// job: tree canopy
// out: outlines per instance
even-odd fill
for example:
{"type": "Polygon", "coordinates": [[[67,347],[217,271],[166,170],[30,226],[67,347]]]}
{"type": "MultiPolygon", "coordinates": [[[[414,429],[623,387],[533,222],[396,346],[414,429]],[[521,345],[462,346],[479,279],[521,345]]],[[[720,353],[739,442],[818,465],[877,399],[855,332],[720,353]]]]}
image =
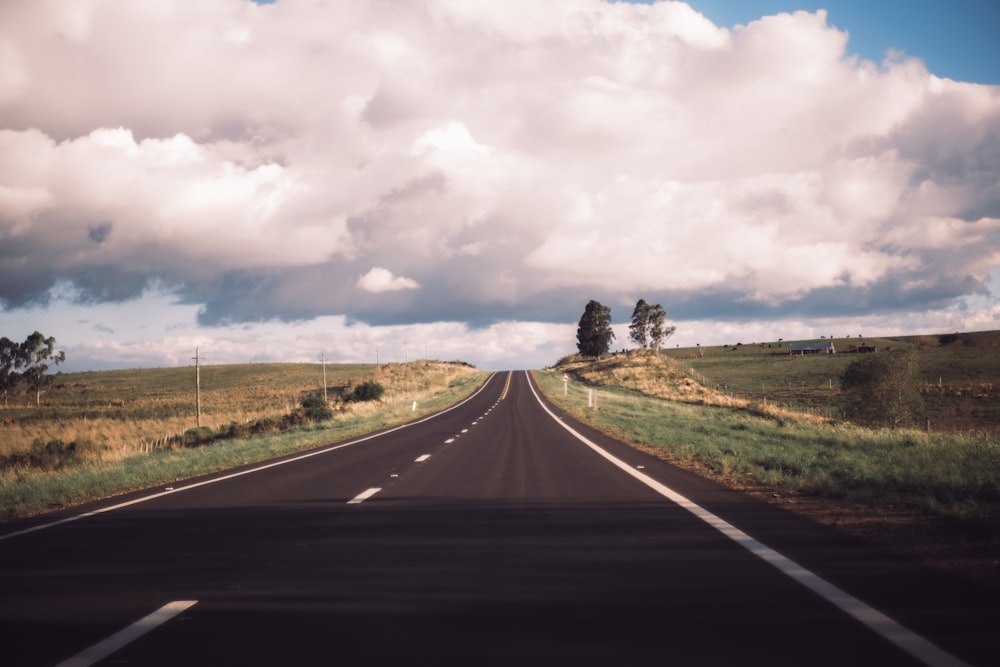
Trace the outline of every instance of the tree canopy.
{"type": "Polygon", "coordinates": [[[598,357],[609,352],[611,342],[615,337],[611,324],[611,313],[610,308],[594,300],[590,300],[587,304],[584,312],[579,321],[577,332],[577,346],[580,354],[589,357],[598,357]]]}
{"type": "Polygon", "coordinates": [[[0,396],[6,405],[10,393],[21,381],[25,382],[30,390],[34,392],[36,405],[40,404],[41,391],[51,382],[52,378],[48,373],[49,367],[65,361],[65,352],[55,352],[56,338],[46,337],[36,330],[19,345],[6,337],[0,338],[0,396]]]}
{"type": "Polygon", "coordinates": [[[0,395],[3,405],[7,404],[10,392],[14,389],[21,380],[19,358],[20,348],[18,344],[6,337],[1,337],[0,342],[0,395]]]}
{"type": "Polygon", "coordinates": [[[639,299],[633,312],[632,321],[629,328],[630,334],[630,339],[642,349],[658,350],[664,341],[676,331],[676,326],[666,326],[666,312],[660,304],[649,304],[643,299],[639,299]]]}
{"type": "Polygon", "coordinates": [[[631,323],[629,327],[629,339],[642,349],[647,348],[649,334],[648,331],[648,326],[650,306],[644,299],[639,299],[634,309],[631,323]]]}

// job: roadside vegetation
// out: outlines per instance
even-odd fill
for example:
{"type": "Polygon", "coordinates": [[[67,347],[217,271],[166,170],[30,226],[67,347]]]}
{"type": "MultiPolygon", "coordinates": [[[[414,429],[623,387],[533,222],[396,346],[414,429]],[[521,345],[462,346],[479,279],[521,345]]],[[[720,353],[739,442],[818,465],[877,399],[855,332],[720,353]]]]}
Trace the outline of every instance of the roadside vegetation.
{"type": "MultiPolygon", "coordinates": [[[[774,399],[774,394],[733,391],[686,365],[701,357],[701,350],[672,351],[680,360],[648,352],[612,355],[597,359],[572,357],[535,376],[548,397],[567,411],[620,439],[727,484],[840,525],[867,533],[893,533],[896,540],[914,540],[914,525],[925,535],[919,547],[929,561],[960,558],[978,564],[978,574],[1000,585],[1000,440],[994,430],[964,422],[965,428],[943,432],[914,427],[873,427],[865,399],[857,422],[846,418],[851,406],[866,392],[878,391],[885,374],[856,372],[863,391],[838,376],[863,355],[838,355],[838,368],[827,355],[790,360],[784,357],[735,353],[702,369],[718,372],[725,367],[729,381],[738,376],[742,386],[796,384],[811,372],[829,381],[811,384],[813,392],[837,393],[836,410],[820,411],[808,402],[774,399]],[[591,390],[597,390],[597,408],[589,407],[591,390]],[[571,377],[566,396],[561,379],[564,373],[571,377]],[[909,535],[899,535],[900,524],[910,525],[909,535]]],[[[960,363],[952,376],[941,375],[941,387],[956,375],[963,384],[970,379],[960,363]]],[[[916,409],[909,401],[904,394],[906,410],[916,409]]]]}
{"type": "Polygon", "coordinates": [[[201,426],[196,426],[194,368],[149,369],[63,374],[57,375],[40,407],[13,401],[0,411],[0,519],[8,519],[212,472],[334,442],[404,422],[455,402],[478,387],[487,374],[464,364],[421,361],[406,364],[370,365],[327,365],[325,393],[319,364],[256,364],[201,367],[201,426]]]}

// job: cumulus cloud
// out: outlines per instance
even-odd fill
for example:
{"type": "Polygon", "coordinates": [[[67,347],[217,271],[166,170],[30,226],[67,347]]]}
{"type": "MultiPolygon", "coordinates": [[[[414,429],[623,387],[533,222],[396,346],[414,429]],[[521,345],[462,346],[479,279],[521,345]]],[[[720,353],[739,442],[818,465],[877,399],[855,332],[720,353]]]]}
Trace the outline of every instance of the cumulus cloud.
{"type": "Polygon", "coordinates": [[[418,288],[419,284],[415,281],[406,277],[396,276],[390,271],[381,267],[375,267],[358,279],[357,286],[369,292],[385,292],[414,289],[418,288]]]}
{"type": "Polygon", "coordinates": [[[0,5],[0,306],[10,310],[51,299],[53,286],[69,283],[80,302],[122,301],[140,296],[153,284],[168,287],[210,324],[339,316],[370,323],[573,321],[589,297],[625,307],[639,296],[664,303],[673,317],[704,318],[708,309],[745,318],[929,311],[989,291],[988,277],[1000,264],[1000,90],[937,78],[917,60],[894,58],[878,64],[847,56],[848,35],[829,25],[825,12],[772,15],[731,30],[716,26],[683,2],[642,5],[588,0],[434,1],[397,2],[284,0],[266,6],[240,0],[191,3],[16,0],[0,5]]]}

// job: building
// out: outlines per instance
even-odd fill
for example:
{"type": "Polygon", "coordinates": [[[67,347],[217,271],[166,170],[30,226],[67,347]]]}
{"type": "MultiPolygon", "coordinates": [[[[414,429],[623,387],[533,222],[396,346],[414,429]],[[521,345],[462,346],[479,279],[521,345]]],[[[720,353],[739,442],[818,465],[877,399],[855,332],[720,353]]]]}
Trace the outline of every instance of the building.
{"type": "Polygon", "coordinates": [[[791,345],[789,355],[795,355],[830,354],[835,354],[836,352],[833,342],[830,341],[825,343],[795,344],[791,345]]]}

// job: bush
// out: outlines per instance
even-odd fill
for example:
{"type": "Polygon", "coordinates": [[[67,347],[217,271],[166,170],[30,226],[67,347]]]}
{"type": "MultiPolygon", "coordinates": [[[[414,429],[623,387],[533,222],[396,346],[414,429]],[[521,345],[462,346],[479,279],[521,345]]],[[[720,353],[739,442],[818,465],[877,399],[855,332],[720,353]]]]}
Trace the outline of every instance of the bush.
{"type": "Polygon", "coordinates": [[[252,433],[252,428],[251,424],[232,421],[228,426],[220,426],[217,433],[217,438],[222,439],[236,439],[248,437],[252,433]]]}
{"type": "Polygon", "coordinates": [[[215,434],[212,429],[205,427],[198,427],[186,430],[181,439],[184,447],[197,447],[206,444],[210,444],[215,438],[215,434]]]}
{"type": "Polygon", "coordinates": [[[278,422],[278,430],[289,430],[306,423],[306,419],[302,411],[293,411],[293,412],[283,415],[278,422]]]}
{"type": "Polygon", "coordinates": [[[302,400],[301,405],[306,418],[314,422],[320,422],[328,420],[333,417],[333,411],[330,407],[329,403],[320,395],[311,395],[302,400]]]}
{"type": "Polygon", "coordinates": [[[29,467],[47,471],[54,471],[82,463],[87,454],[95,449],[94,444],[88,440],[66,443],[59,439],[54,439],[47,442],[41,439],[36,439],[27,452],[17,453],[0,458],[0,468],[10,468],[29,467]]]}
{"type": "Polygon", "coordinates": [[[850,395],[847,413],[850,418],[869,425],[897,427],[913,422],[922,414],[923,406],[917,383],[917,359],[915,351],[910,351],[868,355],[848,365],[841,376],[841,389],[850,395]]]}
{"type": "Polygon", "coordinates": [[[257,435],[270,432],[277,430],[279,426],[277,418],[273,417],[263,417],[254,421],[249,424],[249,429],[250,435],[257,435]]]}
{"type": "Polygon", "coordinates": [[[377,382],[370,380],[355,387],[350,396],[351,400],[359,402],[379,400],[384,394],[385,390],[383,386],[377,382]]]}

